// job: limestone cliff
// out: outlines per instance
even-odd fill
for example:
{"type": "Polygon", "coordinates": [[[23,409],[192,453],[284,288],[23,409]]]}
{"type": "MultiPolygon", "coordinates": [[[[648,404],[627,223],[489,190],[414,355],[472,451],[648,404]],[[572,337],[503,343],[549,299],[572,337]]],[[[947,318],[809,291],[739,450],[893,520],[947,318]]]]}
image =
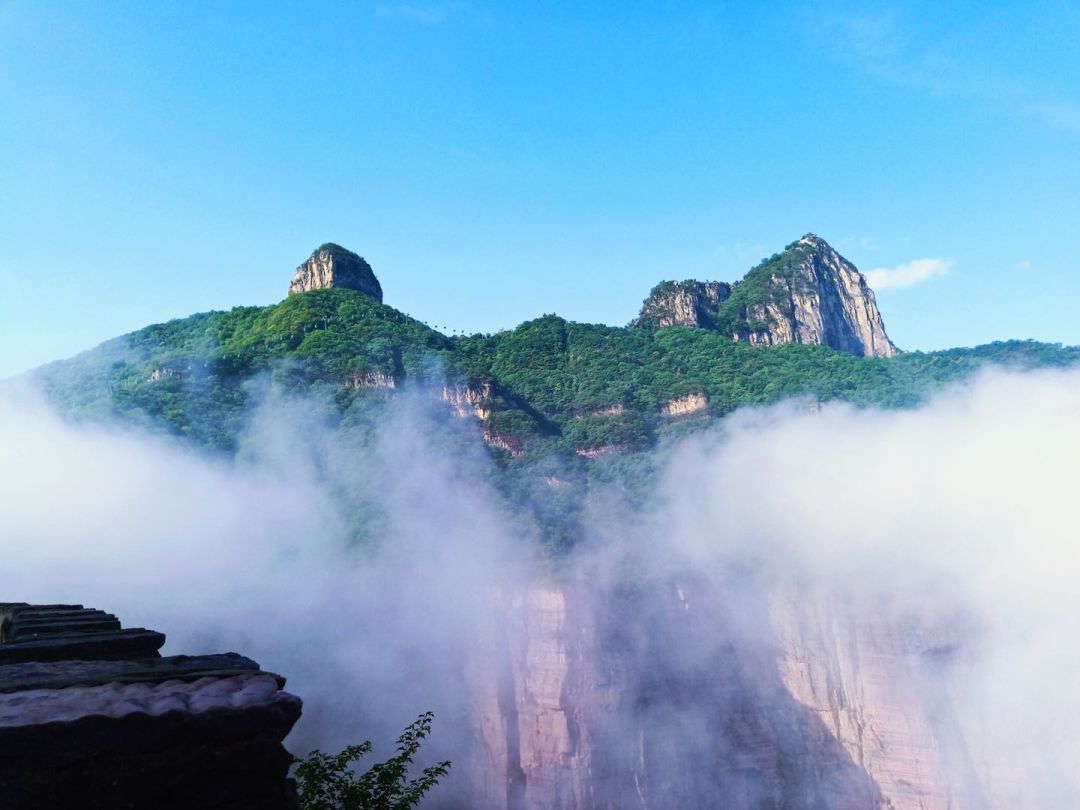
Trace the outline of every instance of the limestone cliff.
{"type": "Polygon", "coordinates": [[[761,595],[753,609],[733,611],[723,594],[704,582],[682,580],[656,592],[600,599],[585,584],[549,583],[505,594],[473,650],[466,675],[472,697],[473,753],[458,763],[471,782],[469,806],[477,808],[540,809],[718,807],[728,810],[979,810],[988,806],[966,757],[963,740],[946,706],[937,644],[920,643],[920,632],[901,618],[841,605],[825,595],[794,588],[761,595]]]}
{"type": "Polygon", "coordinates": [[[751,270],[744,279],[730,286],[721,282],[665,282],[657,286],[646,300],[635,325],[700,327],[725,332],[735,339],[763,345],[795,343],[824,345],[856,355],[890,357],[899,351],[887,336],[874,294],[861,273],[822,239],[809,234],[751,270]]]}
{"type": "Polygon", "coordinates": [[[371,267],[362,257],[336,244],[326,243],[315,250],[308,259],[297,268],[288,290],[289,295],[320,289],[333,288],[343,288],[357,290],[371,296],[381,303],[384,297],[381,286],[371,267]]]}

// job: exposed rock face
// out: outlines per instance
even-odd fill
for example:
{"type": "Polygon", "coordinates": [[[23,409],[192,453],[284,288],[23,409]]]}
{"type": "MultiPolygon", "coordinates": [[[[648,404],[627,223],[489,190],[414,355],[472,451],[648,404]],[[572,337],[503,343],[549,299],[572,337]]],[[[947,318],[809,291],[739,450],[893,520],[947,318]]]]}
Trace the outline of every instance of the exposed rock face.
{"type": "Polygon", "coordinates": [[[141,629],[123,629],[114,615],[76,605],[37,606],[9,602],[0,606],[0,790],[5,810],[37,810],[41,808],[216,808],[234,810],[292,810],[297,807],[295,791],[287,776],[292,759],[281,743],[301,713],[300,699],[282,691],[284,678],[261,670],[255,662],[235,654],[158,657],[164,635],[141,629]]]}
{"type": "Polygon", "coordinates": [[[726,810],[974,810],[985,807],[954,722],[942,706],[942,684],[928,651],[901,620],[862,620],[818,593],[790,592],[761,598],[758,616],[727,616],[723,596],[701,582],[672,583],[669,593],[594,600],[585,586],[549,584],[502,596],[468,669],[476,743],[471,760],[460,762],[472,781],[472,808],[540,809],[722,807],[726,810]]]}
{"type": "Polygon", "coordinates": [[[328,243],[321,246],[313,252],[309,259],[297,268],[288,290],[289,295],[320,289],[333,288],[343,288],[357,290],[370,296],[381,303],[383,299],[382,288],[371,267],[363,258],[348,250],[332,243],[328,243]]]}
{"type": "Polygon", "coordinates": [[[631,325],[642,325],[649,324],[660,327],[679,326],[706,328],[714,328],[716,315],[720,306],[731,296],[731,285],[719,281],[704,282],[690,280],[679,282],[663,282],[654,289],[644,303],[641,313],[631,325]]]}
{"type": "Polygon", "coordinates": [[[591,415],[598,416],[618,416],[623,415],[626,411],[625,405],[621,403],[617,403],[594,411],[591,415]]]}
{"type": "Polygon", "coordinates": [[[702,393],[688,395],[668,402],[663,409],[664,413],[670,416],[685,416],[700,412],[706,409],[708,404],[708,398],[706,394],[702,393]]]}
{"type": "Polygon", "coordinates": [[[591,460],[610,455],[614,455],[630,451],[629,445],[623,444],[610,444],[596,447],[577,449],[576,454],[580,456],[591,460]]]}
{"type": "Polygon", "coordinates": [[[397,382],[393,375],[380,372],[370,372],[361,374],[354,374],[346,377],[343,383],[344,387],[358,389],[366,389],[370,388],[379,389],[392,389],[396,388],[397,382]]]}
{"type": "Polygon", "coordinates": [[[492,386],[487,383],[471,385],[455,384],[442,386],[441,400],[448,404],[454,413],[461,418],[477,418],[482,424],[481,434],[484,442],[490,447],[504,451],[515,457],[522,455],[525,449],[525,442],[522,437],[492,426],[488,421],[492,415],[492,386]]]}
{"type": "Polygon", "coordinates": [[[861,273],[821,238],[809,233],[784,251],[751,270],[743,280],[731,286],[717,282],[666,282],[658,286],[646,300],[635,325],[688,326],[718,330],[756,345],[795,343],[824,345],[856,355],[890,357],[899,352],[886,334],[875,297],[861,273]]]}
{"type": "Polygon", "coordinates": [[[762,324],[762,329],[750,328],[736,335],[756,344],[802,343],[825,345],[856,355],[891,357],[898,351],[886,334],[873,292],[860,272],[819,237],[809,234],[788,251],[792,257],[789,272],[770,276],[773,294],[770,299],[753,303],[748,307],[747,318],[751,324],[762,324]]]}
{"type": "Polygon", "coordinates": [[[444,385],[441,394],[441,399],[450,405],[451,409],[460,417],[465,418],[471,416],[485,420],[491,415],[490,401],[492,394],[491,384],[485,384],[478,385],[444,385]]]}
{"type": "Polygon", "coordinates": [[[166,367],[161,367],[153,369],[147,379],[148,382],[157,382],[173,378],[183,378],[182,373],[174,369],[166,367]]]}
{"type": "Polygon", "coordinates": [[[513,457],[521,456],[524,451],[524,441],[521,437],[508,433],[497,431],[493,429],[489,426],[485,425],[482,431],[483,439],[488,446],[506,451],[513,457]]]}

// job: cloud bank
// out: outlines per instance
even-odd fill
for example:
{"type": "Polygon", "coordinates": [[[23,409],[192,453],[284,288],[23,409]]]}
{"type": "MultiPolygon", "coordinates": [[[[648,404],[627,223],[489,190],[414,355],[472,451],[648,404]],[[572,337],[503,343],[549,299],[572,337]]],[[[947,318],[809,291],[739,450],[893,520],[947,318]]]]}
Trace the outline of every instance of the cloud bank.
{"type": "MultiPolygon", "coordinates": [[[[533,555],[532,526],[506,510],[496,493],[489,461],[469,430],[452,429],[424,398],[401,398],[374,433],[347,441],[322,426],[319,408],[306,401],[274,399],[261,406],[237,460],[209,459],[169,441],[109,427],[73,427],[26,394],[0,396],[0,553],[0,592],[6,600],[83,602],[116,612],[125,622],[164,630],[173,654],[237,650],[286,675],[306,706],[291,746],[332,748],[372,736],[383,746],[416,714],[431,707],[438,714],[429,754],[465,763],[478,701],[468,679],[483,629],[513,613],[512,605],[540,583],[576,579],[607,613],[628,578],[659,593],[677,582],[678,611],[701,611],[699,631],[686,636],[656,604],[619,620],[646,641],[622,665],[639,686],[658,683],[656,650],[664,650],[664,684],[720,660],[733,634],[754,638],[762,633],[761,600],[778,589],[807,585],[855,608],[859,621],[909,615],[957,650],[948,678],[952,704],[990,808],[1066,806],[1080,788],[1072,765],[1080,755],[1080,733],[1070,719],[1080,715],[1080,643],[1073,632],[1080,621],[1079,499],[1073,497],[1075,460],[1080,456],[1080,373],[988,373],[914,411],[884,412],[832,405],[811,413],[796,404],[736,413],[714,431],[666,448],[655,501],[634,503],[616,492],[594,496],[580,551],[554,568],[533,555]]],[[[704,716],[654,699],[647,721],[696,742],[704,716]]],[[[695,764],[677,757],[665,765],[674,773],[695,764]]],[[[451,776],[443,798],[467,789],[451,776]]]]}

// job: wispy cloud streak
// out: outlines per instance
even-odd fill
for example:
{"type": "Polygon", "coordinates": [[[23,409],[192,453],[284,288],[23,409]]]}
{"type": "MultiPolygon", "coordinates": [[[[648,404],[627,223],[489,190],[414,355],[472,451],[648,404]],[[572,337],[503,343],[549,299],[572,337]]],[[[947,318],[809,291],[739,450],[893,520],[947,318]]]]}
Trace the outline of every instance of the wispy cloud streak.
{"type": "Polygon", "coordinates": [[[924,258],[901,264],[893,268],[874,268],[865,273],[868,282],[874,290],[908,287],[925,282],[948,273],[955,263],[952,259],[942,258],[924,258]]]}
{"type": "Polygon", "coordinates": [[[896,85],[914,88],[939,97],[961,99],[992,104],[1019,117],[1037,119],[1055,127],[1080,132],[1080,102],[1043,85],[993,72],[959,58],[951,49],[940,44],[916,42],[898,13],[838,13],[824,6],[813,8],[805,15],[820,38],[833,44],[832,51],[867,74],[896,85]]]}

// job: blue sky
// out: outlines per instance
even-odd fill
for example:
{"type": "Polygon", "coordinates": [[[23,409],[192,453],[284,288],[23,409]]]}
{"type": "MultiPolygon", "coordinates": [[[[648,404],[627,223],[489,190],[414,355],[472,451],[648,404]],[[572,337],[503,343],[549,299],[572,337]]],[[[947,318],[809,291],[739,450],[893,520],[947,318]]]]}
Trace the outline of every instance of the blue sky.
{"type": "Polygon", "coordinates": [[[295,266],[323,241],[337,241],[367,257],[382,282],[388,303],[446,330],[494,331],[550,311],[575,320],[625,324],[655,282],[668,278],[737,279],[759,259],[813,230],[879,282],[878,300],[891,336],[904,349],[931,349],[1014,337],[1080,344],[1080,279],[1072,247],[1080,222],[1080,10],[1076,3],[546,3],[59,3],[0,0],[0,377],[76,351],[147,324],[200,311],[281,300],[295,266]]]}

